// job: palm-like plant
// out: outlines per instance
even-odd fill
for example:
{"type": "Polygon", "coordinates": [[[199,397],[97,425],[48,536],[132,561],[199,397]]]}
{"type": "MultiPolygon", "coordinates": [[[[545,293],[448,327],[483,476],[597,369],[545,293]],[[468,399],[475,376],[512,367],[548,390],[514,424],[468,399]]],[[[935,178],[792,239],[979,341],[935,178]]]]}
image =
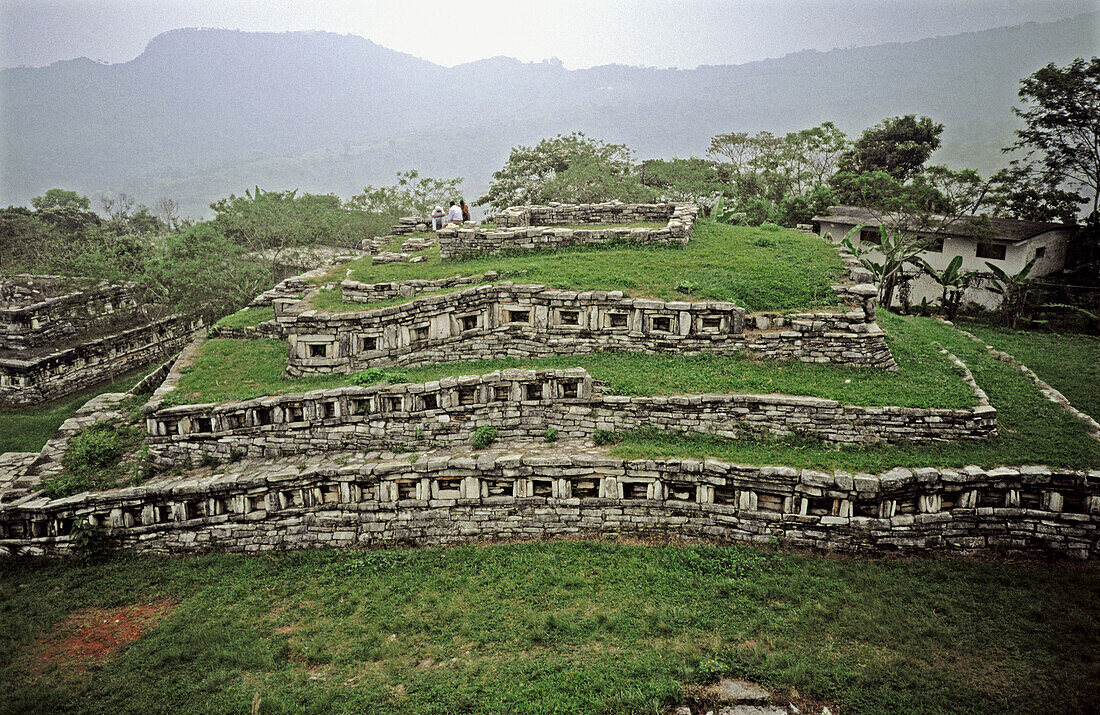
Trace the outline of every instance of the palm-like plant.
{"type": "Polygon", "coordinates": [[[963,260],[961,256],[954,256],[944,271],[939,271],[922,259],[923,269],[942,287],[941,300],[941,306],[947,319],[954,320],[966,290],[971,286],[977,274],[974,270],[965,271],[961,269],[963,260]]]}
{"type": "Polygon", "coordinates": [[[879,226],[881,244],[875,246],[875,251],[882,255],[882,261],[877,261],[867,256],[869,249],[854,246],[851,237],[860,233],[865,226],[861,223],[849,231],[840,242],[852,252],[864,267],[871,272],[875,281],[879,286],[879,304],[889,309],[896,288],[904,277],[903,272],[906,265],[920,266],[919,254],[927,248],[929,239],[907,234],[898,230],[887,230],[886,226],[879,226]]]}
{"type": "Polygon", "coordinates": [[[1014,328],[1026,305],[1027,295],[1033,281],[1029,274],[1038,257],[1031,259],[1018,273],[1011,275],[1007,274],[1003,269],[987,261],[986,264],[992,273],[992,281],[987,288],[993,292],[1002,296],[1000,311],[1002,323],[1014,328]]]}

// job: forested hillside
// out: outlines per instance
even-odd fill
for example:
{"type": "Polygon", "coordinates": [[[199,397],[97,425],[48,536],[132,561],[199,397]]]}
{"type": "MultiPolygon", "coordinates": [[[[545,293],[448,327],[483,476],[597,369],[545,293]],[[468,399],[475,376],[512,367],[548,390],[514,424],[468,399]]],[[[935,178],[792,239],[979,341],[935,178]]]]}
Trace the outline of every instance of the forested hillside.
{"type": "Polygon", "coordinates": [[[93,196],[102,191],[126,192],[149,204],[164,195],[178,200],[185,214],[200,216],[214,199],[253,185],[352,195],[367,184],[386,183],[399,170],[415,167],[432,175],[467,176],[466,195],[479,195],[512,146],[573,129],[634,148],[640,158],[703,155],[711,136],[728,131],[791,131],[831,120],[849,134],[890,115],[927,114],[947,126],[935,161],[973,167],[986,173],[1004,164],[999,149],[1011,142],[1015,121],[1011,113],[1019,80],[1041,66],[1095,54],[1097,14],[1054,23],[1026,25],[921,41],[824,52],[808,52],[743,65],[674,70],[613,66],[571,71],[552,63],[525,63],[497,57],[448,69],[386,48],[359,37],[316,32],[268,34],[212,30],[178,30],[157,37],[131,62],[106,66],[84,59],[0,72],[2,138],[0,204],[20,204],[54,186],[68,186],[93,196]]]}

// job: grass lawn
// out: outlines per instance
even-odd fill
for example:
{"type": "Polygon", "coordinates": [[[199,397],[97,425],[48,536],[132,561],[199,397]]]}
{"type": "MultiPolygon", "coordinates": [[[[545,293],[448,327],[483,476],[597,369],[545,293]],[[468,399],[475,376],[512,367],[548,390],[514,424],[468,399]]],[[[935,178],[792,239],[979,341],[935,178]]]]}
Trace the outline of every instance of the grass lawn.
{"type": "Polygon", "coordinates": [[[214,327],[237,328],[253,327],[270,320],[273,320],[275,316],[273,307],[269,306],[255,306],[253,307],[247,307],[235,313],[223,317],[214,324],[214,327]]]}
{"type": "Polygon", "coordinates": [[[422,263],[371,264],[369,256],[335,268],[317,283],[343,279],[346,270],[350,267],[352,280],[370,283],[417,279],[433,279],[461,275],[479,275],[495,269],[503,280],[548,285],[556,288],[578,290],[621,290],[632,296],[676,300],[729,300],[750,311],[796,311],[835,306],[837,299],[829,287],[845,274],[835,248],[813,235],[786,229],[770,231],[756,227],[727,226],[708,221],[699,221],[688,247],[663,247],[649,246],[577,247],[550,252],[482,256],[464,260],[441,262],[438,245],[420,253],[428,258],[422,263]]]}
{"type": "MultiPolygon", "coordinates": [[[[845,404],[926,407],[969,407],[975,404],[973,392],[960,378],[960,371],[931,345],[946,330],[937,323],[886,315],[883,323],[890,333],[891,347],[901,367],[898,373],[797,362],[755,361],[739,357],[699,356],[610,352],[529,360],[517,359],[450,363],[400,370],[402,381],[421,382],[462,374],[481,374],[510,367],[539,368],[585,367],[594,378],[605,381],[607,393],[626,395],[663,395],[713,393],[779,393],[834,398],[845,404]]],[[[174,402],[217,402],[350,384],[349,375],[338,375],[289,378],[284,375],[287,349],[284,340],[208,340],[170,398],[174,402]]]]}
{"type": "Polygon", "coordinates": [[[959,321],[959,325],[994,347],[1010,354],[1033,370],[1045,381],[1064,394],[1074,406],[1100,420],[1100,337],[1074,333],[1054,333],[1003,328],[966,321],[959,321]]]}
{"type": "Polygon", "coordinates": [[[645,458],[679,456],[708,456],[741,463],[789,465],[793,466],[878,472],[897,466],[983,466],[1042,464],[1080,468],[1100,468],[1100,443],[1088,436],[1081,422],[1043,396],[1029,378],[1006,364],[987,355],[981,346],[958,332],[931,319],[911,317],[904,318],[879,311],[879,322],[888,329],[896,322],[926,324],[926,335],[933,337],[966,363],[998,412],[999,435],[995,438],[969,443],[916,446],[835,447],[807,441],[735,441],[715,438],[653,433],[628,435],[613,451],[624,458],[645,458]]]}
{"type": "Polygon", "coordinates": [[[51,402],[26,408],[10,409],[0,409],[0,452],[15,451],[39,451],[66,419],[70,417],[91,398],[106,392],[125,392],[156,367],[155,363],[118,376],[113,379],[51,402]]]}
{"type": "Polygon", "coordinates": [[[751,679],[803,704],[810,699],[844,713],[918,713],[1090,712],[1099,697],[1100,573],[1092,566],[946,559],[853,560],[747,548],[626,545],[562,542],[383,551],[311,551],[248,556],[233,554],[170,559],[117,558],[98,565],[49,560],[0,562],[0,711],[10,713],[242,713],[259,697],[261,713],[660,713],[681,700],[681,687],[699,681],[699,663],[714,658],[726,675],[751,679]],[[145,622],[144,636],[113,650],[81,640],[88,631],[108,634],[145,622]]]}

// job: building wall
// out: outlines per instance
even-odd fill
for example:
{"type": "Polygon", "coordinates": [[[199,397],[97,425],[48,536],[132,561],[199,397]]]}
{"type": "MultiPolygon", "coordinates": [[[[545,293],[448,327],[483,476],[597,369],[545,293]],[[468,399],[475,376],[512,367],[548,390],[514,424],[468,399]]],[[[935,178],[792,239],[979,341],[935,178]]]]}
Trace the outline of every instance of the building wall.
{"type": "Polygon", "coordinates": [[[287,471],[286,465],[240,463],[208,478],[117,490],[50,501],[31,498],[21,503],[0,505],[0,555],[64,555],[73,553],[73,525],[82,520],[108,527],[116,545],[139,553],[178,554],[217,550],[250,552],[321,547],[386,547],[503,539],[532,539],[576,536],[673,538],[714,542],[745,541],[866,554],[948,552],[971,554],[989,550],[1097,559],[1100,528],[1100,471],[1085,472],[1039,466],[950,469],[896,469],[878,475],[738,465],[714,460],[620,460],[597,455],[528,456],[488,455],[374,462],[320,463],[287,471]]]}
{"type": "MultiPolygon", "coordinates": [[[[963,256],[962,270],[975,270],[989,275],[987,261],[999,267],[1010,275],[1017,273],[1034,257],[1038,248],[1045,248],[1045,254],[1033,267],[1029,275],[1037,277],[1061,271],[1064,267],[1069,235],[1068,231],[1049,231],[1021,242],[1006,244],[1006,257],[1002,260],[977,257],[977,241],[956,236],[945,236],[943,251],[926,251],[920,256],[937,270],[944,270],[955,256],[963,256]]],[[[911,283],[911,303],[919,305],[923,297],[931,303],[939,300],[942,294],[942,287],[926,274],[920,276],[911,283]]],[[[986,278],[966,291],[964,302],[987,309],[996,309],[1000,304],[1001,296],[982,286],[989,284],[986,278]]],[[[853,227],[852,225],[821,221],[821,235],[838,244],[853,227]]],[[[871,258],[882,258],[872,244],[867,244],[871,251],[871,258]]],[[[860,247],[864,245],[856,234],[852,239],[853,246],[860,247]]],[[[895,294],[895,305],[900,304],[895,294]]]]}

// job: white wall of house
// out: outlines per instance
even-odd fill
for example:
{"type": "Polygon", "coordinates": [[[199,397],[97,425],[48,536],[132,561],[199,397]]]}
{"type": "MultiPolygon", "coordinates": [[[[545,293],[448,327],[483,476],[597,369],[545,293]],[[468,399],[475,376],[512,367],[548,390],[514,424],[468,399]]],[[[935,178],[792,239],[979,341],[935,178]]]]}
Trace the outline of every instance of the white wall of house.
{"type": "MultiPolygon", "coordinates": [[[[1042,255],[1032,269],[1029,276],[1038,277],[1061,271],[1064,266],[1069,233],[1063,230],[1053,230],[1017,243],[997,242],[1005,246],[1005,259],[981,258],[977,256],[978,242],[973,239],[956,236],[945,236],[942,251],[926,251],[920,256],[936,270],[943,270],[955,256],[963,256],[962,270],[976,270],[988,275],[987,261],[999,267],[1010,275],[1017,273],[1041,251],[1042,255]]],[[[931,304],[941,297],[942,287],[926,274],[911,283],[910,302],[918,306],[925,297],[931,304]]],[[[996,309],[1000,303],[1000,296],[981,286],[988,281],[982,280],[968,290],[964,299],[966,303],[988,309],[996,309]]],[[[850,223],[836,223],[822,220],[820,236],[838,244],[854,226],[850,223]]],[[[882,257],[875,249],[875,244],[862,244],[857,233],[852,236],[853,246],[868,248],[872,259],[882,257]]],[[[897,294],[894,303],[898,305],[897,294]]]]}

